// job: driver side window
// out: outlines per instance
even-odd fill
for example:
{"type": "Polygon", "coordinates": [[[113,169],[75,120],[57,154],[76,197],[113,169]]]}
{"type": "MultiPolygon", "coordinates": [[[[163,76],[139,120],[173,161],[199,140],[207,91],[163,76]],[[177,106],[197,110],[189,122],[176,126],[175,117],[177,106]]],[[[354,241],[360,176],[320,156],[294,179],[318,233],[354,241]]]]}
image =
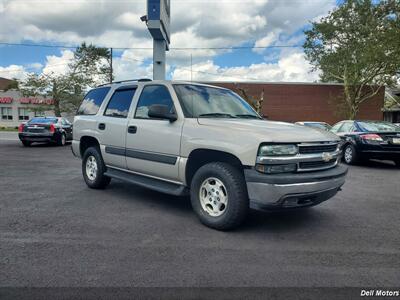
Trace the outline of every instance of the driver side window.
{"type": "Polygon", "coordinates": [[[170,113],[174,113],[174,105],[170,94],[168,90],[165,86],[161,85],[148,85],[144,87],[139,99],[138,102],[135,114],[135,118],[140,119],[153,119],[148,116],[148,112],[151,105],[160,104],[158,105],[163,105],[167,106],[170,113]]]}

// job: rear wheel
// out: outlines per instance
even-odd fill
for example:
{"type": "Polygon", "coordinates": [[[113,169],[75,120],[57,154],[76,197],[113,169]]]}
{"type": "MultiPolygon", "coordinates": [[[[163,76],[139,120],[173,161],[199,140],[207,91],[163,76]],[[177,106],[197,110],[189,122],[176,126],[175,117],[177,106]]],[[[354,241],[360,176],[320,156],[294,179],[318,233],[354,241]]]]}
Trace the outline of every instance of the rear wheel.
{"type": "Polygon", "coordinates": [[[24,141],[21,141],[23,145],[23,146],[27,147],[31,146],[31,142],[23,140],[24,141]]]}
{"type": "Polygon", "coordinates": [[[97,189],[102,189],[106,187],[110,182],[111,178],[104,175],[106,168],[99,149],[96,147],[89,147],[85,152],[83,156],[82,165],[82,171],[84,179],[86,183],[90,188],[97,189]]]}
{"type": "Polygon", "coordinates": [[[249,203],[245,181],[242,173],[236,168],[226,163],[218,162],[203,165],[195,174],[192,180],[191,187],[191,202],[194,211],[202,223],[209,227],[221,230],[230,230],[240,225],[247,215],[249,207],[249,203]]]}
{"type": "Polygon", "coordinates": [[[352,165],[350,164],[355,164],[358,160],[358,156],[354,146],[350,144],[349,144],[345,146],[344,151],[343,158],[345,162],[346,163],[352,165]]]}
{"type": "Polygon", "coordinates": [[[66,137],[64,133],[63,133],[58,137],[57,141],[57,145],[62,146],[64,146],[66,143],[66,137]]]}
{"type": "Polygon", "coordinates": [[[398,160],[394,160],[395,165],[399,168],[400,168],[400,159],[396,159],[398,160]]]}

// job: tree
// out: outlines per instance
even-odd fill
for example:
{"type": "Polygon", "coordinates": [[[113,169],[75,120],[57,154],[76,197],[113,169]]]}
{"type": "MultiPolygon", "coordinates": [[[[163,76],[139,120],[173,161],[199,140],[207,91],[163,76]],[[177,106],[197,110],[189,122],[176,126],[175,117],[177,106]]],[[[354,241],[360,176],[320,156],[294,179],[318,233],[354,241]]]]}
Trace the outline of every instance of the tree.
{"type": "Polygon", "coordinates": [[[244,99],[260,114],[262,113],[262,109],[264,100],[264,89],[263,89],[259,98],[253,96],[249,94],[248,89],[242,87],[235,83],[235,88],[244,99]]]}
{"type": "Polygon", "coordinates": [[[400,0],[391,0],[376,2],[369,0],[348,0],[318,22],[313,22],[311,30],[305,30],[306,40],[303,46],[306,57],[313,66],[313,70],[321,70],[320,78],[324,82],[334,82],[343,83],[344,88],[342,104],[347,118],[354,119],[362,103],[379,93],[386,86],[393,86],[399,78],[400,62],[400,0]]]}
{"type": "Polygon", "coordinates": [[[108,49],[82,43],[75,51],[73,60],[68,65],[68,70],[63,74],[57,74],[53,72],[37,74],[33,73],[28,75],[27,79],[20,84],[20,89],[25,96],[38,96],[46,98],[52,98],[54,101],[54,112],[56,116],[61,116],[61,112],[71,112],[76,110],[82,98],[84,91],[91,87],[109,81],[111,69],[110,53],[108,49]]]}

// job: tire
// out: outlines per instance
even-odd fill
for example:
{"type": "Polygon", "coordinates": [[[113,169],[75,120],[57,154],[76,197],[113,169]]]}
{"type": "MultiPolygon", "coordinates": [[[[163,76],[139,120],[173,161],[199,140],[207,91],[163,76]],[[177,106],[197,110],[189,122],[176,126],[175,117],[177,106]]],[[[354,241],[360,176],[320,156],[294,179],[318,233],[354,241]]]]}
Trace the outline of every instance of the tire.
{"type": "Polygon", "coordinates": [[[394,160],[394,162],[397,168],[400,168],[400,159],[396,160],[394,160]]]}
{"type": "Polygon", "coordinates": [[[345,163],[351,165],[356,164],[359,160],[358,155],[355,148],[352,144],[348,144],[344,147],[343,154],[343,159],[345,163]]]}
{"type": "Polygon", "coordinates": [[[23,145],[23,146],[27,147],[31,146],[31,142],[23,140],[24,141],[21,141],[23,145]]]}
{"type": "Polygon", "coordinates": [[[106,168],[99,149],[98,147],[89,147],[85,152],[83,156],[82,163],[82,171],[83,177],[88,187],[95,189],[103,189],[111,182],[111,178],[104,175],[106,168]]]}
{"type": "Polygon", "coordinates": [[[219,230],[231,230],[240,225],[247,215],[249,208],[249,203],[246,185],[243,174],[236,168],[226,163],[218,162],[213,162],[205,165],[198,169],[193,178],[191,184],[191,191],[190,195],[192,207],[201,222],[207,226],[219,230]]]}
{"type": "Polygon", "coordinates": [[[66,136],[63,132],[57,139],[57,145],[60,146],[65,146],[66,142],[66,136]]]}

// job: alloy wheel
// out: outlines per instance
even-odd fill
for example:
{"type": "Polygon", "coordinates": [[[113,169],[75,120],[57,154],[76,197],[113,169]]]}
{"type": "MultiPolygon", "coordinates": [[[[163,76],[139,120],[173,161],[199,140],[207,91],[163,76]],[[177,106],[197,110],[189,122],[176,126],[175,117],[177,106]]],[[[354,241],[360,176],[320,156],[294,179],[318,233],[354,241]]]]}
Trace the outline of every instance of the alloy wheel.
{"type": "Polygon", "coordinates": [[[199,196],[201,206],[205,212],[207,212],[210,216],[215,217],[221,216],[226,210],[228,202],[228,197],[226,188],[222,181],[214,177],[210,177],[203,181],[200,187],[199,196]]]}
{"type": "Polygon", "coordinates": [[[86,165],[86,174],[89,179],[89,180],[93,181],[96,179],[97,173],[97,168],[98,168],[96,159],[94,156],[90,156],[87,158],[86,165]]]}

